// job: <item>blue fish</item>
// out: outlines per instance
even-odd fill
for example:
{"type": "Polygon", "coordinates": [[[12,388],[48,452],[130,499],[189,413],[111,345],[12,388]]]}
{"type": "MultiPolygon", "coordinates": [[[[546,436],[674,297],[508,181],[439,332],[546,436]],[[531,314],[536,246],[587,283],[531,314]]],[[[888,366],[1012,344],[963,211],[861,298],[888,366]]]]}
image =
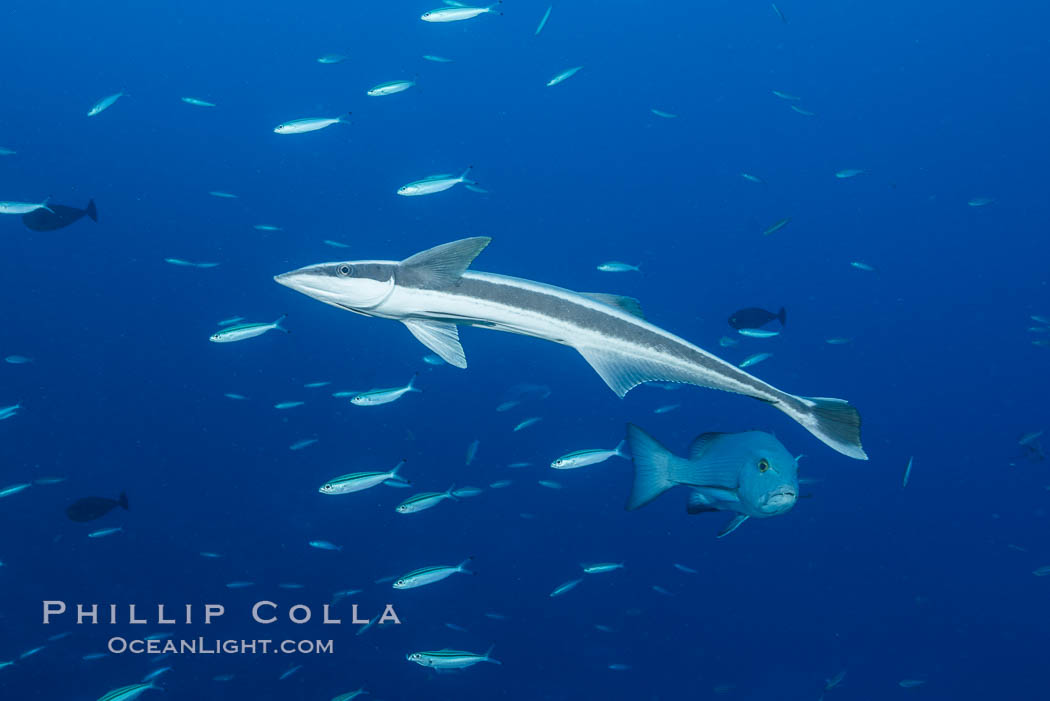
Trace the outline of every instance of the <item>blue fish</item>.
{"type": "Polygon", "coordinates": [[[797,461],[775,437],[767,433],[756,431],[737,433],[703,433],[692,442],[687,459],[676,456],[637,426],[628,424],[627,439],[635,466],[634,487],[626,506],[627,510],[635,510],[647,504],[672,487],[680,485],[693,489],[686,508],[690,514],[718,511],[736,512],[736,516],[723,528],[717,537],[725,537],[750,517],[766,518],[783,514],[793,507],[799,494],[797,461]]]}

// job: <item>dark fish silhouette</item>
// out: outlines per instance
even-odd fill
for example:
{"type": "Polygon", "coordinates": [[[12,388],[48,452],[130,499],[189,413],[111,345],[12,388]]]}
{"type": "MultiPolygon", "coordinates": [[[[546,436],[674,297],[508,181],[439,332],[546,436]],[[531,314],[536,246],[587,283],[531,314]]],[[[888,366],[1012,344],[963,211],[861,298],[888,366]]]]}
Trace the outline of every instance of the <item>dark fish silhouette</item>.
{"type": "Polygon", "coordinates": [[[87,216],[94,222],[98,221],[95,203],[92,198],[85,209],[59,205],[48,204],[51,211],[42,208],[23,215],[23,222],[27,228],[36,231],[52,231],[66,227],[87,216]]]}
{"type": "Polygon", "coordinates": [[[782,327],[786,322],[786,311],[783,307],[775,314],[760,308],[747,308],[739,310],[730,316],[728,320],[729,325],[736,329],[755,329],[760,328],[765,325],[774,320],[779,320],[782,327]]]}
{"type": "Polygon", "coordinates": [[[72,520],[78,522],[86,522],[98,519],[105,515],[118,506],[128,511],[129,506],[126,494],[122,492],[117,500],[100,497],[87,497],[77,500],[66,509],[66,514],[72,520]]]}

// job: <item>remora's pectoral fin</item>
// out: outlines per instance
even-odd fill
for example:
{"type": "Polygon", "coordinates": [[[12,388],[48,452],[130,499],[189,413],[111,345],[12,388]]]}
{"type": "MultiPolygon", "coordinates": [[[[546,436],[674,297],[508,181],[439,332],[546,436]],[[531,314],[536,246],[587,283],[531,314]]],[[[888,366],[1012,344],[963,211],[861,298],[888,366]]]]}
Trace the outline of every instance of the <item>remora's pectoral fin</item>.
{"type": "Polygon", "coordinates": [[[622,398],[633,387],[648,381],[664,381],[686,383],[701,386],[708,386],[699,380],[695,372],[668,364],[642,358],[608,348],[587,347],[576,349],[616,394],[622,398]]]}
{"type": "Polygon", "coordinates": [[[716,537],[718,538],[722,538],[732,533],[750,517],[747,515],[739,514],[726,524],[716,537]]]}
{"type": "Polygon", "coordinates": [[[645,319],[640,301],[635,298],[613,294],[599,293],[579,293],[580,295],[609,306],[620,309],[629,313],[641,319],[645,319]]]}
{"type": "Polygon", "coordinates": [[[491,237],[472,237],[440,245],[414,255],[401,261],[399,268],[399,282],[432,288],[445,286],[455,283],[469,267],[473,260],[491,241],[491,237]]]}
{"type": "Polygon", "coordinates": [[[467,363],[458,335],[458,328],[454,323],[425,320],[404,320],[403,322],[416,339],[451,365],[461,368],[467,368],[467,363]]]}

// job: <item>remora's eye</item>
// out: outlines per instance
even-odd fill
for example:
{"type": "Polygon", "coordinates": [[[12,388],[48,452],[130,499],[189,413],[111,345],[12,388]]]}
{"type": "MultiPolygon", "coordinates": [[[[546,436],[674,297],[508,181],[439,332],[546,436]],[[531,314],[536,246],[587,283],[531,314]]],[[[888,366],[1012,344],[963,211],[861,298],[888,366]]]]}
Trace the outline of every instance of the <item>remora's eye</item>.
{"type": "Polygon", "coordinates": [[[352,267],[348,265],[344,264],[338,267],[338,274],[343,277],[347,277],[351,275],[352,271],[352,267]]]}
{"type": "Polygon", "coordinates": [[[763,457],[758,463],[758,468],[760,472],[766,472],[770,467],[768,461],[763,457]]]}

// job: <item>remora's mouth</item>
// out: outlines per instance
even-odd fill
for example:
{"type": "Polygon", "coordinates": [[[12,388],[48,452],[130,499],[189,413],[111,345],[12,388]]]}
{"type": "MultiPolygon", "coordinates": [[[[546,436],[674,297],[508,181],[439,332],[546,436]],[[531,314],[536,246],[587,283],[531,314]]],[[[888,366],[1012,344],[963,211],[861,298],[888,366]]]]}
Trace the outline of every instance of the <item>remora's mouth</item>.
{"type": "Polygon", "coordinates": [[[284,273],[274,276],[274,281],[289,288],[310,296],[314,296],[313,292],[321,292],[320,289],[313,287],[309,284],[311,277],[304,269],[284,273]]]}

